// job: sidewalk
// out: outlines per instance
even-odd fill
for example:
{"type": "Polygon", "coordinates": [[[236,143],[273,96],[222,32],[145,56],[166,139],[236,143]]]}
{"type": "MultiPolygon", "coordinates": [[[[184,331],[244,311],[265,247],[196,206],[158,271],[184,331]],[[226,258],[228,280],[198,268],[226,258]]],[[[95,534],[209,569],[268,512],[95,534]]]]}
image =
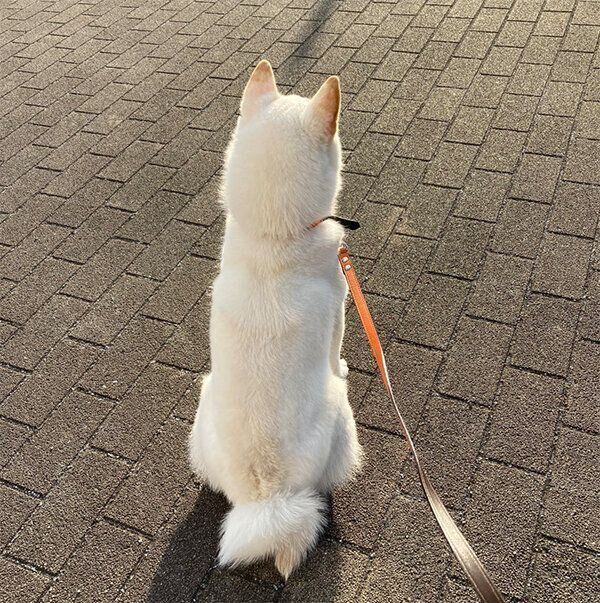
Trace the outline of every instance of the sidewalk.
{"type": "Polygon", "coordinates": [[[217,202],[218,173],[248,73],[262,57],[271,60],[282,91],[311,95],[330,74],[340,74],[343,97],[341,131],[346,167],[340,214],[359,220],[363,227],[348,239],[386,347],[397,396],[433,482],[510,603],[589,603],[600,598],[600,233],[600,2],[567,0],[409,0],[394,2],[311,0],[19,0],[0,7],[0,602],[176,603],[245,601],[475,603],[476,599],[449,554],[420,491],[407,450],[378,378],[354,309],[349,309],[344,354],[351,368],[350,392],[368,462],[355,484],[333,495],[330,529],[308,561],[284,586],[270,563],[226,573],[214,568],[219,526],[227,501],[191,479],[185,448],[203,372],[207,370],[208,289],[217,271],[223,219],[217,202]]]}

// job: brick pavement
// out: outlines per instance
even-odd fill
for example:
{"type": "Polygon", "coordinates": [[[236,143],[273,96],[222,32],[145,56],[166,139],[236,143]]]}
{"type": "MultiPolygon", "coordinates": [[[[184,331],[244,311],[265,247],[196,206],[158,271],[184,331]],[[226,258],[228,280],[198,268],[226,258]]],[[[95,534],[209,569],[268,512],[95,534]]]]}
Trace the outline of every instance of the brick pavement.
{"type": "Polygon", "coordinates": [[[351,395],[368,461],[356,483],[332,495],[331,526],[315,553],[284,587],[268,563],[228,573],[214,567],[219,521],[227,508],[224,500],[192,480],[185,458],[185,442],[207,360],[208,287],[216,272],[223,220],[215,200],[222,154],[235,120],[240,95],[251,67],[263,56],[271,60],[282,89],[310,95],[328,74],[340,74],[343,91],[342,135],[346,167],[341,212],[364,223],[349,239],[387,349],[399,397],[436,485],[510,601],[587,603],[600,598],[600,443],[600,232],[600,2],[579,0],[420,0],[369,2],[365,0],[18,0],[0,5],[0,465],[0,602],[365,601],[472,602],[476,600],[449,555],[421,496],[405,447],[378,381],[353,308],[349,310],[345,354],[351,368],[351,395]]]}

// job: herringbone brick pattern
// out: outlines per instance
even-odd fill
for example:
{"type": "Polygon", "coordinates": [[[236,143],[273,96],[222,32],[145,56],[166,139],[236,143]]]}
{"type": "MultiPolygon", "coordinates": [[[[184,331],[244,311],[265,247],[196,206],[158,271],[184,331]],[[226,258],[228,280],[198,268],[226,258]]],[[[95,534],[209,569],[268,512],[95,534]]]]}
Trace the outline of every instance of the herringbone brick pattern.
{"type": "Polygon", "coordinates": [[[587,603],[600,599],[600,320],[600,2],[593,0],[241,0],[10,0],[0,5],[0,600],[6,602],[366,601],[475,602],[473,595],[442,541],[420,492],[405,446],[379,383],[354,310],[349,308],[345,353],[351,368],[351,395],[368,461],[357,482],[332,496],[331,528],[305,566],[284,585],[269,564],[225,573],[214,567],[219,522],[227,508],[224,500],[193,480],[186,462],[185,444],[207,360],[208,287],[216,273],[223,219],[216,199],[221,161],[250,68],[262,57],[271,60],[282,90],[311,95],[328,74],[340,74],[343,91],[342,135],[346,168],[340,213],[361,220],[363,228],[349,237],[387,352],[399,399],[434,482],[509,601],[587,603]]]}

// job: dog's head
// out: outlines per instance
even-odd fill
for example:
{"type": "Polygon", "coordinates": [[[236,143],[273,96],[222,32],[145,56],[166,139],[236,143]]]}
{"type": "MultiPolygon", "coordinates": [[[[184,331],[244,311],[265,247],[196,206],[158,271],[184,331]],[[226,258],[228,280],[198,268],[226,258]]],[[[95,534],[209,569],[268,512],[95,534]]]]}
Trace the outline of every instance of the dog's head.
{"type": "Polygon", "coordinates": [[[338,124],[340,105],[340,86],[338,77],[329,77],[311,99],[293,95],[279,94],[271,65],[264,59],[255,68],[244,90],[238,122],[226,154],[223,184],[224,200],[234,218],[259,235],[283,238],[300,235],[312,222],[333,212],[335,200],[340,187],[341,149],[338,133],[338,124]]]}

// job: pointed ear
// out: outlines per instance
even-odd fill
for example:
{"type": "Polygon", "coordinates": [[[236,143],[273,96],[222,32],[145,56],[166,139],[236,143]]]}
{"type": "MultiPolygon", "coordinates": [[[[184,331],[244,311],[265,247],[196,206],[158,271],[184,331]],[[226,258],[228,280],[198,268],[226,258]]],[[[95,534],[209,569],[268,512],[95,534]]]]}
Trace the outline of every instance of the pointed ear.
{"type": "Polygon", "coordinates": [[[326,140],[331,140],[337,132],[340,109],[341,92],[340,91],[340,82],[338,76],[330,76],[324,83],[309,103],[312,121],[326,140]]]}
{"type": "Polygon", "coordinates": [[[272,68],[270,64],[267,60],[261,60],[255,68],[246,86],[242,97],[240,110],[243,117],[249,117],[255,114],[262,108],[266,106],[275,99],[279,95],[272,68]]]}

